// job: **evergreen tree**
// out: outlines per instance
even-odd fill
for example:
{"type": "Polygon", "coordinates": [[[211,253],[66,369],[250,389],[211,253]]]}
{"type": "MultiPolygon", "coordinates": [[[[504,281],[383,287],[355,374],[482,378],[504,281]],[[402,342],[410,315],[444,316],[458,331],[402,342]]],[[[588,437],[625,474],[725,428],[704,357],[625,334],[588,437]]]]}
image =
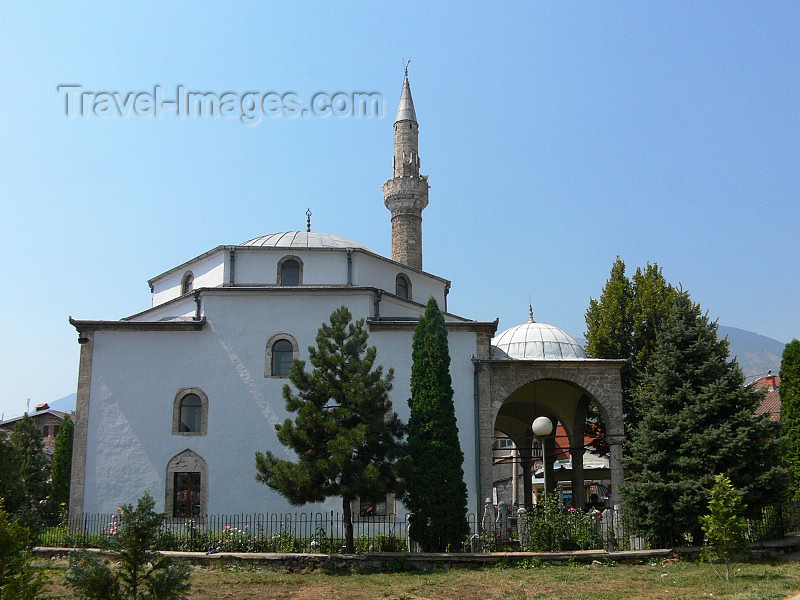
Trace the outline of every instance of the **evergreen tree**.
{"type": "Polygon", "coordinates": [[[67,575],[67,583],[85,600],[185,600],[185,594],[189,589],[189,567],[184,563],[175,561],[159,553],[157,549],[160,528],[165,516],[154,511],[155,501],[147,492],[137,503],[136,507],[126,505],[118,509],[118,528],[110,540],[110,548],[116,552],[116,566],[112,569],[110,565],[96,555],[84,551],[70,556],[70,565],[67,575]]]}
{"type": "Polygon", "coordinates": [[[70,417],[65,417],[55,439],[53,456],[51,464],[51,492],[50,496],[51,504],[57,509],[62,506],[68,507],[70,491],[70,485],[72,454],[74,431],[74,425],[70,417]]]}
{"type": "Polygon", "coordinates": [[[629,394],[633,403],[633,418],[630,423],[634,425],[640,408],[635,404],[636,392],[643,385],[649,364],[657,343],[658,332],[671,311],[677,290],[666,281],[659,266],[648,263],[644,269],[639,266],[633,276],[631,282],[633,292],[629,310],[630,323],[632,328],[631,347],[631,376],[629,384],[629,394]]]}
{"type": "Polygon", "coordinates": [[[410,410],[407,450],[402,466],[406,486],[405,503],[410,512],[410,537],[419,543],[423,551],[460,551],[469,532],[467,517],[467,493],[462,465],[464,458],[459,443],[450,372],[450,357],[444,319],[434,298],[430,298],[424,316],[420,318],[413,340],[410,410]]]}
{"type": "Polygon", "coordinates": [[[332,313],[329,324],[322,324],[316,337],[317,347],[309,347],[309,360],[314,368],[309,374],[305,370],[305,361],[294,360],[289,379],[298,392],[293,392],[289,385],[283,387],[287,412],[298,414],[294,421],[288,419],[276,428],[280,442],[296,452],[297,462],[277,458],[272,452],[256,453],[257,479],[279,492],[295,505],[322,501],[331,496],[340,496],[342,501],[347,553],[354,552],[351,502],[357,498],[378,498],[399,490],[395,464],[404,427],[392,407],[389,393],[394,372],[391,368],[384,377],[382,365],[375,367],[377,348],[367,346],[368,335],[362,318],[353,325],[351,312],[344,305],[332,313]]]}
{"type": "Polygon", "coordinates": [[[4,500],[5,509],[12,514],[16,514],[24,504],[25,494],[21,478],[19,472],[19,461],[17,457],[16,449],[11,443],[4,431],[0,431],[0,500],[4,500]]]}
{"type": "Polygon", "coordinates": [[[744,376],[736,363],[728,360],[728,342],[717,338],[717,324],[710,321],[690,299],[688,293],[681,291],[676,294],[671,311],[659,333],[649,366],[648,375],[636,399],[642,410],[640,423],[630,432],[629,455],[624,462],[627,478],[623,491],[628,522],[638,531],[662,543],[678,542],[687,533],[691,533],[697,544],[701,539],[699,517],[707,512],[705,499],[713,485],[714,473],[724,474],[743,495],[744,502],[754,513],[779,499],[786,485],[786,470],[778,464],[779,444],[772,436],[774,427],[767,417],[752,417],[761,396],[744,387],[744,376]]]}
{"type": "Polygon", "coordinates": [[[35,600],[40,597],[39,593],[46,583],[44,576],[30,566],[33,557],[30,551],[32,543],[30,531],[18,521],[12,519],[0,499],[0,600],[35,600]]]}
{"type": "Polygon", "coordinates": [[[780,396],[781,400],[780,419],[783,425],[783,434],[786,446],[786,452],[787,462],[794,475],[793,488],[794,499],[800,501],[800,341],[795,339],[784,347],[780,372],[780,396]]]}
{"type": "Polygon", "coordinates": [[[31,418],[27,414],[16,423],[11,436],[11,443],[14,448],[19,465],[18,470],[26,501],[32,517],[41,516],[42,506],[48,495],[48,466],[46,457],[44,453],[42,436],[31,418]]]}

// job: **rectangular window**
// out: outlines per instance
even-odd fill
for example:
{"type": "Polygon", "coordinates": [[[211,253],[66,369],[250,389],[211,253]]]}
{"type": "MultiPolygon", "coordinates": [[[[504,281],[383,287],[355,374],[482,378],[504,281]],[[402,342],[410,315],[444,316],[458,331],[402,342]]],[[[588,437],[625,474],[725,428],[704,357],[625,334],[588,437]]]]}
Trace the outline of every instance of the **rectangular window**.
{"type": "Polygon", "coordinates": [[[200,497],[201,473],[197,472],[174,472],[173,505],[173,517],[180,517],[191,518],[200,516],[200,497]]]}
{"type": "Polygon", "coordinates": [[[387,505],[388,505],[386,497],[377,499],[365,498],[359,499],[359,517],[384,517],[388,515],[387,505]]]}

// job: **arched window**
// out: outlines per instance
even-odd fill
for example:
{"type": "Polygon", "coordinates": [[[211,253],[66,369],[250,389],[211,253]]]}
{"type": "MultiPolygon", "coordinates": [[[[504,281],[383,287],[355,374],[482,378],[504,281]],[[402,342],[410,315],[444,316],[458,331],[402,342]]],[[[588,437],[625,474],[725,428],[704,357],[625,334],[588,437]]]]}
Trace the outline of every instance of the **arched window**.
{"type": "Polygon", "coordinates": [[[296,286],[302,284],[303,274],[303,262],[296,256],[285,256],[278,262],[278,272],[277,279],[278,285],[285,286],[296,286]]]}
{"type": "Polygon", "coordinates": [[[265,377],[288,377],[289,375],[293,359],[297,357],[299,347],[294,337],[285,333],[281,333],[273,336],[267,341],[266,356],[265,377]]]}
{"type": "Polygon", "coordinates": [[[271,365],[272,376],[284,377],[289,375],[293,358],[293,348],[290,342],[286,340],[279,340],[273,345],[272,358],[272,367],[271,365]]]}
{"type": "Polygon", "coordinates": [[[407,276],[403,274],[398,274],[396,278],[396,295],[402,298],[410,300],[411,298],[411,283],[407,276]]]}
{"type": "Polygon", "coordinates": [[[191,271],[187,271],[184,275],[182,279],[181,286],[181,294],[185,294],[193,291],[193,274],[191,271]]]}
{"type": "Polygon", "coordinates": [[[175,396],[173,407],[173,417],[172,434],[177,435],[206,435],[208,422],[208,398],[204,392],[198,388],[183,388],[175,396]]]}
{"type": "Polygon", "coordinates": [[[167,465],[165,487],[165,503],[166,513],[177,519],[190,518],[201,521],[208,511],[208,495],[209,477],[207,465],[203,458],[190,449],[186,449],[172,458],[167,465]]]}
{"type": "Polygon", "coordinates": [[[179,432],[187,432],[196,433],[200,432],[202,412],[202,402],[197,394],[188,394],[182,398],[180,405],[179,432]]]}

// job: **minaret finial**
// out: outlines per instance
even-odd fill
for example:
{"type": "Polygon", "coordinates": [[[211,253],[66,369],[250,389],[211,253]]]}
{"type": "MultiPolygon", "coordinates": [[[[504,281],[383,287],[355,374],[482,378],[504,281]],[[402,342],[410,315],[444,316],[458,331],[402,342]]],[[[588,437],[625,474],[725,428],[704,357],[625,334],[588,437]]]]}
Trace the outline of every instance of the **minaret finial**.
{"type": "Polygon", "coordinates": [[[411,61],[410,57],[408,60],[403,59],[404,67],[404,71],[406,79],[408,76],[408,66],[411,61]]]}
{"type": "Polygon", "coordinates": [[[312,213],[309,208],[306,212],[307,220],[307,232],[311,232],[311,217],[312,213]]]}

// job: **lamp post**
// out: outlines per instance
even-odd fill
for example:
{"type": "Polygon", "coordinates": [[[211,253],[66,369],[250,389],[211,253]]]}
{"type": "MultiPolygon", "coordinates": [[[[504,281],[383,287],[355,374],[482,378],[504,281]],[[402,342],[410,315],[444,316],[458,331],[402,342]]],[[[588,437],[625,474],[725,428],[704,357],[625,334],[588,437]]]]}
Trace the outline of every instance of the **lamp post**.
{"type": "Polygon", "coordinates": [[[548,417],[540,416],[533,421],[532,427],[532,431],[539,441],[542,454],[543,475],[544,483],[544,492],[546,498],[548,481],[547,478],[547,457],[545,447],[545,438],[551,434],[553,430],[553,426],[552,422],[548,417]]]}

